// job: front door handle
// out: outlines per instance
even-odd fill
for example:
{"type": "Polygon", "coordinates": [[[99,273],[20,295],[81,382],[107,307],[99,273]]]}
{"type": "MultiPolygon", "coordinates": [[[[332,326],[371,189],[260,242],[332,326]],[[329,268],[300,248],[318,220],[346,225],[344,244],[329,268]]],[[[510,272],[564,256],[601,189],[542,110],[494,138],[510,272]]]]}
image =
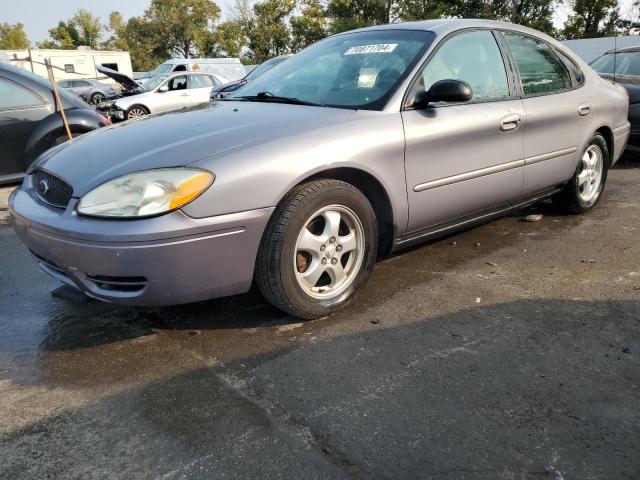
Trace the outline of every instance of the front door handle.
{"type": "Polygon", "coordinates": [[[500,129],[505,132],[516,130],[521,126],[522,122],[522,117],[517,114],[512,114],[507,116],[502,119],[500,129]]]}
{"type": "Polygon", "coordinates": [[[586,116],[590,114],[591,112],[591,106],[589,105],[581,105],[579,108],[579,115],[582,116],[586,116]]]}

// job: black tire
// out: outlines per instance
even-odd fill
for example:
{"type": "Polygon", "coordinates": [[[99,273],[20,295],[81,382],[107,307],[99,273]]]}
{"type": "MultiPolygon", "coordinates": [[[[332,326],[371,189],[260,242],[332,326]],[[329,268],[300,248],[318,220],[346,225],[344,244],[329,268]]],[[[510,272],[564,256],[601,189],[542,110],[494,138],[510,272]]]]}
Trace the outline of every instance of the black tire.
{"type": "Polygon", "coordinates": [[[339,180],[324,179],[309,182],[296,187],[283,199],[275,210],[263,236],[257,257],[255,278],[260,291],[267,300],[278,308],[289,314],[302,319],[311,319],[327,316],[340,310],[350,303],[359,289],[366,283],[375,264],[378,240],[377,224],[374,210],[365,195],[351,184],[339,180]],[[353,272],[353,278],[347,289],[332,298],[318,299],[307,294],[300,285],[297,279],[293,261],[298,236],[311,216],[320,209],[332,205],[347,207],[357,218],[362,228],[364,243],[364,253],[359,270],[353,272]]]}
{"type": "Polygon", "coordinates": [[[554,206],[564,212],[572,214],[580,214],[588,211],[595,207],[600,199],[605,186],[611,161],[609,149],[607,142],[601,134],[597,133],[590,139],[585,151],[582,155],[592,146],[599,148],[602,155],[602,171],[600,183],[597,192],[593,198],[588,200],[583,199],[581,195],[579,183],[579,176],[583,169],[583,162],[580,160],[573,176],[560,193],[556,195],[553,199],[554,206]]]}
{"type": "MultiPolygon", "coordinates": [[[[150,113],[148,109],[145,106],[136,104],[137,105],[133,105],[126,111],[126,115],[125,115],[127,120],[132,120],[130,119],[135,118],[131,115],[138,110],[143,112],[143,115],[147,115],[150,113]]],[[[140,117],[134,117],[137,118],[142,118],[140,117]]]]}
{"type": "Polygon", "coordinates": [[[97,105],[105,99],[105,95],[99,92],[96,92],[91,95],[91,102],[93,105],[97,105]]]}

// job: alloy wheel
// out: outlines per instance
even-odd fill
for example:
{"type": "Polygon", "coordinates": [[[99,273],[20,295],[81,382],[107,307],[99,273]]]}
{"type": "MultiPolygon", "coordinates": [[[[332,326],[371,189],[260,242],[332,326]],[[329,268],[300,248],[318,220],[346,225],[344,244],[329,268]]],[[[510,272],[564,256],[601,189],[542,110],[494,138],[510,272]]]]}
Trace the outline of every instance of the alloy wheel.
{"type": "Polygon", "coordinates": [[[128,112],[127,118],[130,119],[138,119],[147,115],[145,111],[141,108],[135,107],[128,112]]]}
{"type": "Polygon", "coordinates": [[[361,222],[351,209],[340,205],[329,205],[319,210],[308,218],[298,236],[293,260],[298,284],[307,295],[317,299],[327,299],[335,297],[347,290],[357,276],[364,260],[364,230],[361,222]]]}
{"type": "Polygon", "coordinates": [[[580,198],[585,202],[592,202],[599,195],[603,172],[603,154],[601,148],[597,145],[590,145],[584,154],[581,160],[581,164],[582,168],[577,177],[580,198]]]}

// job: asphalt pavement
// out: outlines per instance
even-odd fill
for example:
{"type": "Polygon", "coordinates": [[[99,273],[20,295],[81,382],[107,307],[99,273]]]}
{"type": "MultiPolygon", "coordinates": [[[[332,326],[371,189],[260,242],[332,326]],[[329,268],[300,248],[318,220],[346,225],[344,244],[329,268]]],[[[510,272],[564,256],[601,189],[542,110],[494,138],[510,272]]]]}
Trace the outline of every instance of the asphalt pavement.
{"type": "Polygon", "coordinates": [[[619,480],[640,478],[640,160],[629,160],[611,172],[605,196],[597,208],[584,216],[564,216],[543,205],[413,249],[379,262],[366,289],[346,311],[329,318],[302,323],[269,306],[257,293],[160,310],[125,308],[97,302],[80,303],[51,296],[57,283],[41,272],[13,232],[6,208],[7,187],[0,191],[0,479],[65,478],[204,478],[361,478],[619,480]],[[522,221],[531,212],[544,214],[539,222],[522,221]]]}

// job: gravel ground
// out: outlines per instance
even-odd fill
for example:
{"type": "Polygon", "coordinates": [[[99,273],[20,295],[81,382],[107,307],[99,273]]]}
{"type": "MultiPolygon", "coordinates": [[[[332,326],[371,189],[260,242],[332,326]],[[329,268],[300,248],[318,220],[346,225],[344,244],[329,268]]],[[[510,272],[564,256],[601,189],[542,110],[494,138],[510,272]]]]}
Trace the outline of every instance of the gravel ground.
{"type": "Polygon", "coordinates": [[[640,162],[628,161],[611,172],[605,198],[595,210],[580,217],[558,215],[547,204],[413,249],[379,263],[366,289],[349,309],[331,318],[302,323],[273,309],[254,292],[238,297],[163,309],[122,308],[96,302],[78,303],[50,296],[57,284],[41,272],[15,237],[6,210],[7,187],[0,192],[0,478],[305,478],[562,479],[640,479],[640,162]],[[542,220],[525,223],[524,215],[541,212],[542,220]]]}

